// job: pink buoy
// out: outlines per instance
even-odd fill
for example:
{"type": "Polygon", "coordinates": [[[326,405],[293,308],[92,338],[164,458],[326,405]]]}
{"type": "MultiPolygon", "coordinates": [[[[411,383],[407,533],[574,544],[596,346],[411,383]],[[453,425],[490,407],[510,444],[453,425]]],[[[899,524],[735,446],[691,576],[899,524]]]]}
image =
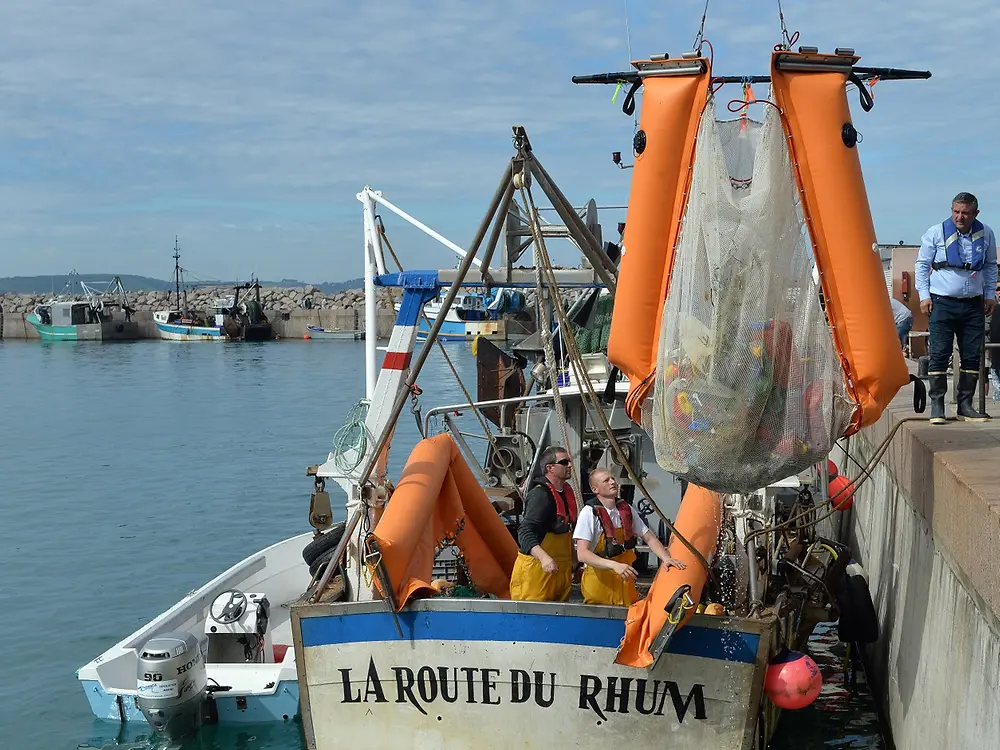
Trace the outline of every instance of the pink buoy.
{"type": "Polygon", "coordinates": [[[831,502],[837,511],[846,511],[851,509],[853,505],[854,489],[850,480],[842,476],[838,476],[831,480],[828,486],[828,492],[831,502]]]}
{"type": "Polygon", "coordinates": [[[783,650],[767,668],[764,686],[766,694],[775,705],[782,709],[795,710],[803,708],[811,704],[820,693],[822,686],[822,676],[816,663],[807,655],[797,651],[783,650]]]}

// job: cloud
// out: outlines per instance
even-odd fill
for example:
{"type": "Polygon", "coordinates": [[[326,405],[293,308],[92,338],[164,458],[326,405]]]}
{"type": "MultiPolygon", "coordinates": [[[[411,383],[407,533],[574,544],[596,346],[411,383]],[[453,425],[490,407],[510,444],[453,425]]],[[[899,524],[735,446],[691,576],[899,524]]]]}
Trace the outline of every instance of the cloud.
{"type": "MultiPolygon", "coordinates": [[[[231,276],[252,268],[265,277],[332,280],[361,274],[359,189],[367,183],[459,244],[469,241],[510,153],[510,125],[525,124],[538,155],[573,202],[626,203],[631,173],[612,166],[610,151],[628,152],[634,125],[611,100],[611,88],[572,86],[572,74],[623,70],[628,56],[623,4],[592,1],[544,3],[513,0],[503,4],[441,0],[357,3],[293,0],[279,4],[182,0],[171,2],[8,0],[0,12],[0,243],[9,274],[93,270],[166,275],[175,233],[179,234],[186,264],[207,276],[231,276]]],[[[1000,9],[972,0],[959,13],[933,2],[820,4],[785,0],[788,28],[802,31],[802,44],[856,47],[865,64],[933,69],[931,81],[879,84],[874,112],[854,116],[865,138],[861,151],[877,228],[891,237],[917,238],[959,189],[992,190],[992,125],[999,107],[987,93],[998,71],[989,52],[1000,9]]],[[[734,74],[766,72],[771,45],[780,40],[776,6],[711,0],[704,31],[715,47],[715,69],[734,74]]],[[[628,30],[634,58],[690,47],[703,6],[630,1],[628,30]]],[[[451,252],[388,222],[417,266],[452,265],[451,252]]],[[[609,231],[623,212],[609,212],[604,218],[609,231]]],[[[980,195],[989,222],[989,193],[980,195]]]]}

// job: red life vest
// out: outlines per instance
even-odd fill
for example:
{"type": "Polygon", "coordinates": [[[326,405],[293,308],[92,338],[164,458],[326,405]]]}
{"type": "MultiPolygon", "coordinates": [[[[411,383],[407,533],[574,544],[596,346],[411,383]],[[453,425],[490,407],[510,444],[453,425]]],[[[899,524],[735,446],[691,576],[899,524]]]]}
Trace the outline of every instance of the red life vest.
{"type": "MultiPolygon", "coordinates": [[[[570,484],[566,483],[561,494],[550,482],[546,482],[548,488],[553,497],[555,504],[557,516],[561,519],[563,523],[558,525],[567,525],[571,527],[575,525],[577,518],[577,508],[575,496],[572,488],[570,484]]],[[[566,531],[557,531],[554,533],[566,533],[566,531]]]]}
{"type": "Polygon", "coordinates": [[[601,524],[605,539],[604,556],[609,558],[617,556],[626,550],[632,549],[636,546],[631,505],[625,500],[620,499],[616,503],[616,507],[619,513],[622,525],[624,543],[618,543],[615,528],[612,522],[609,512],[599,500],[592,506],[593,510],[601,524]]]}

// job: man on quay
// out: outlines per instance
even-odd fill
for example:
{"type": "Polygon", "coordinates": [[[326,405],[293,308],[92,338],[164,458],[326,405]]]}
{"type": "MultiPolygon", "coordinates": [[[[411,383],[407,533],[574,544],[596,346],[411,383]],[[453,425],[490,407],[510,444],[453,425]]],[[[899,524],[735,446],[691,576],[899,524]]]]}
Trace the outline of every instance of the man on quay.
{"type": "Polygon", "coordinates": [[[582,509],[574,533],[578,559],[586,565],[581,580],[581,588],[585,603],[621,606],[629,606],[639,598],[635,583],[637,572],[632,564],[636,559],[634,548],[639,539],[643,540],[665,567],[685,568],[685,564],[671,557],[654,533],[648,528],[626,500],[619,498],[617,481],[609,470],[600,468],[590,472],[590,486],[597,500],[582,509]]]}
{"type": "Polygon", "coordinates": [[[894,297],[890,297],[890,301],[892,308],[897,333],[900,339],[901,346],[905,351],[907,343],[907,339],[913,325],[913,315],[908,307],[894,297]]]}
{"type": "Polygon", "coordinates": [[[972,404],[979,375],[981,352],[985,330],[985,317],[994,311],[998,273],[996,239],[992,229],[977,219],[979,210],[977,198],[969,192],[961,192],[953,199],[951,216],[942,223],[930,227],[923,236],[915,267],[916,288],[919,294],[921,311],[929,315],[929,395],[931,403],[931,424],[945,424],[944,400],[947,389],[947,371],[954,340],[957,336],[961,370],[957,387],[957,419],[964,421],[983,422],[991,417],[977,411],[972,404]]]}
{"type": "Polygon", "coordinates": [[[572,462],[566,449],[551,445],[543,451],[540,458],[543,477],[535,481],[526,495],[524,510],[518,532],[519,553],[515,562],[510,585],[511,598],[515,600],[564,602],[568,600],[572,589],[574,563],[572,548],[572,531],[577,518],[577,501],[569,481],[572,470],[572,462]]]}

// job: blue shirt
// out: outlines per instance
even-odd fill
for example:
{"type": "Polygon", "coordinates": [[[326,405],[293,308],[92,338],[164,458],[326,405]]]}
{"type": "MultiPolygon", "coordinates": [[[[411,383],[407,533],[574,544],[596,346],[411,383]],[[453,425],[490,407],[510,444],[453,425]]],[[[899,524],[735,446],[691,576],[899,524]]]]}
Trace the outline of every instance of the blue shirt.
{"type": "Polygon", "coordinates": [[[890,297],[890,302],[892,307],[894,318],[894,322],[897,326],[913,318],[912,311],[901,302],[894,298],[890,297]]]}
{"type": "MultiPolygon", "coordinates": [[[[931,264],[947,260],[942,226],[939,222],[924,233],[915,266],[915,284],[920,300],[930,299],[931,294],[956,298],[969,298],[983,296],[986,300],[995,298],[998,275],[996,239],[992,229],[984,224],[984,240],[986,244],[984,265],[980,271],[951,268],[941,268],[931,273],[931,264]]],[[[962,259],[966,262],[972,262],[972,242],[969,234],[959,234],[959,240],[962,259]]]]}

